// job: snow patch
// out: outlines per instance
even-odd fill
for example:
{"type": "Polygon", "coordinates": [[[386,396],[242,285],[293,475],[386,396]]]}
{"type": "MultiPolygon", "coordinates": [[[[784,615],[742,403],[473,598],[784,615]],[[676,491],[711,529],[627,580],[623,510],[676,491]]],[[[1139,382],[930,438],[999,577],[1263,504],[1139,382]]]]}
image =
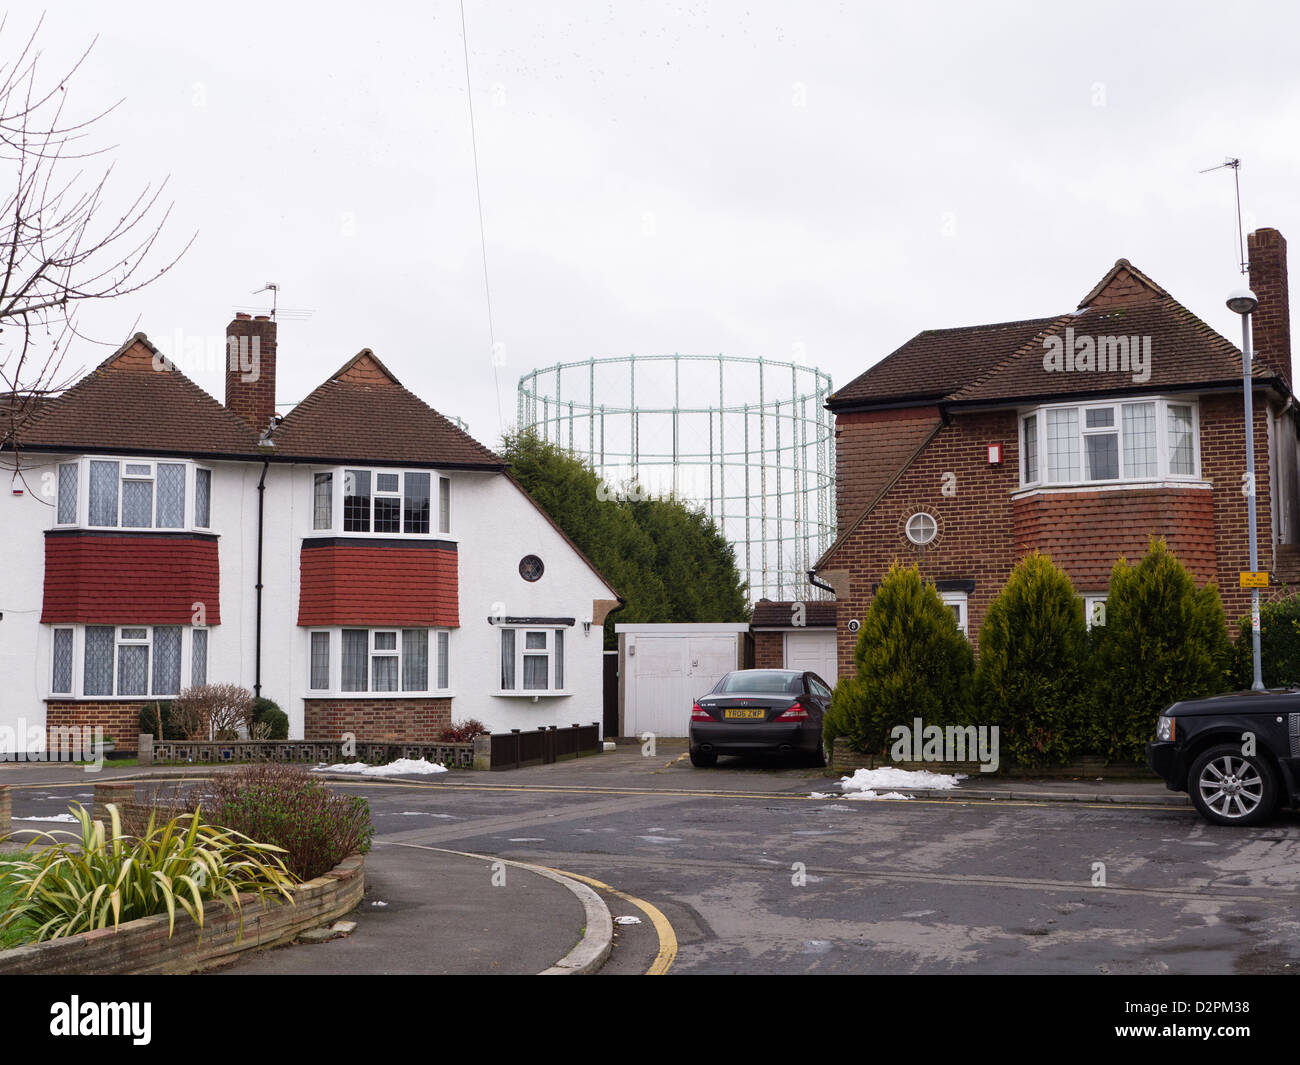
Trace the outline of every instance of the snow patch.
{"type": "Polygon", "coordinates": [[[869,790],[867,791],[849,793],[844,796],[845,799],[852,800],[870,801],[875,800],[910,800],[911,796],[895,792],[878,793],[869,790]]]}
{"type": "Polygon", "coordinates": [[[11,817],[11,820],[16,821],[42,822],[59,823],[74,823],[78,820],[75,816],[69,813],[47,816],[11,817]]]}
{"type": "Polygon", "coordinates": [[[342,763],[326,766],[317,766],[315,771],[345,774],[354,774],[373,777],[382,777],[408,775],[426,775],[447,772],[445,765],[434,763],[422,759],[399,759],[389,764],[372,766],[365,763],[342,763]]]}
{"type": "Polygon", "coordinates": [[[873,769],[859,769],[850,776],[842,778],[840,784],[847,798],[850,792],[863,792],[876,789],[923,788],[938,790],[957,789],[959,780],[966,779],[961,775],[950,775],[921,770],[912,771],[888,767],[873,769]]]}

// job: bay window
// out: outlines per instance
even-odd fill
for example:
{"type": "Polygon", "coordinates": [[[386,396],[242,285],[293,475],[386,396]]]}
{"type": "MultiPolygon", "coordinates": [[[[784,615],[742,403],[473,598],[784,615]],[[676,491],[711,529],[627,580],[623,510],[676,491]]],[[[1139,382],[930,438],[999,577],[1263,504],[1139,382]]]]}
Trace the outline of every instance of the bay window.
{"type": "Polygon", "coordinates": [[[1021,465],[1021,486],[1117,483],[1169,478],[1194,479],[1198,476],[1197,417],[1195,404],[1159,398],[1043,407],[1020,417],[1021,465]]]}
{"type": "Polygon", "coordinates": [[[434,480],[437,480],[438,534],[450,535],[450,478],[438,477],[430,471],[346,468],[339,470],[316,472],[313,481],[313,527],[317,530],[330,530],[338,526],[345,533],[385,536],[429,536],[433,531],[434,480]],[[342,484],[341,513],[336,516],[333,487],[336,481],[342,484]]]}
{"type": "Polygon", "coordinates": [[[309,635],[309,689],[314,692],[385,694],[424,694],[448,689],[450,634],[445,630],[399,628],[377,629],[342,628],[311,631],[309,635]],[[435,683],[431,685],[430,631],[437,634],[433,644],[436,655],[433,676],[435,683]],[[335,648],[339,664],[337,678],[332,672],[335,648]]]}
{"type": "Polygon", "coordinates": [[[56,626],[53,630],[50,695],[74,698],[151,698],[177,695],[183,688],[206,683],[208,630],[176,626],[127,625],[56,626]],[[189,659],[184,653],[188,643],[189,659]]]}
{"type": "Polygon", "coordinates": [[[56,524],[63,526],[83,524],[88,527],[154,530],[178,530],[210,527],[211,495],[211,471],[188,461],[102,458],[97,457],[58,464],[56,524]],[[81,510],[80,487],[84,480],[87,487],[85,509],[81,510]],[[193,491],[193,511],[186,506],[193,491]]]}

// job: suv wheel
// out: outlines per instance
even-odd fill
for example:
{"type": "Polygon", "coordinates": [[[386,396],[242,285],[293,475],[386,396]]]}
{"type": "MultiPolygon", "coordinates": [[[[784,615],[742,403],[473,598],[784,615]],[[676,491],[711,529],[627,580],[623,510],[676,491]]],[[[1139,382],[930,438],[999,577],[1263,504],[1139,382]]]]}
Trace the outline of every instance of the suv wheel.
{"type": "Polygon", "coordinates": [[[1256,755],[1243,755],[1239,746],[1230,744],[1213,747],[1203,752],[1194,762],[1189,774],[1188,791],[1197,809],[1207,820],[1220,825],[1256,825],[1272,813],[1277,803],[1277,788],[1275,775],[1268,761],[1256,755]]]}

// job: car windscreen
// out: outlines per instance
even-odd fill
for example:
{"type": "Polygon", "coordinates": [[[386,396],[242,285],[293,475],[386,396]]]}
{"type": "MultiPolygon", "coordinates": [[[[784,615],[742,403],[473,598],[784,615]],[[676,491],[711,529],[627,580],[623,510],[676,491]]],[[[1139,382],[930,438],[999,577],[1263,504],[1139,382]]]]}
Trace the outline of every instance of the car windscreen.
{"type": "Polygon", "coordinates": [[[773,671],[739,671],[727,675],[716,690],[720,693],[779,694],[798,694],[802,692],[802,675],[773,671]]]}

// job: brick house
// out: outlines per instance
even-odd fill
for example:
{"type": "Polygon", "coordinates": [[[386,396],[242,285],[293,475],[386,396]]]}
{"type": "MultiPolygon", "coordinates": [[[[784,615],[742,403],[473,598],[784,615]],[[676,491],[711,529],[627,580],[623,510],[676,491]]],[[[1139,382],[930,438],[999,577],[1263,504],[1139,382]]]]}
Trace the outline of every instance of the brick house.
{"type": "MultiPolygon", "coordinates": [[[[893,560],[919,563],[974,642],[988,607],[1021,556],[1037,548],[1066,570],[1093,619],[1117,557],[1140,558],[1151,535],[1163,536],[1200,583],[1216,579],[1231,623],[1248,610],[1249,593],[1239,588],[1238,573],[1249,569],[1241,351],[1193,315],[1153,280],[1122,258],[1071,312],[1024,321],[922,332],[831,396],[837,451],[837,540],[817,564],[816,574],[837,592],[837,642],[841,677],[852,672],[855,640],[848,623],[865,615],[877,584],[893,560]]],[[[1292,386],[1285,241],[1276,230],[1262,229],[1249,236],[1250,283],[1260,302],[1253,318],[1253,381],[1260,568],[1272,572],[1274,584],[1300,581],[1300,429],[1292,386]]]]}
{"type": "Polygon", "coordinates": [[[432,740],[455,718],[477,718],[494,730],[587,722],[600,718],[603,620],[618,601],[617,593],[509,475],[502,459],[420,400],[368,349],[351,358],[284,418],[275,415],[276,322],[239,314],[228,326],[224,406],[184,376],[142,333],[68,389],[42,402],[21,430],[11,490],[0,501],[0,548],[8,564],[0,581],[0,727],[20,732],[63,725],[100,725],[125,749],[135,748],[140,705],[201,682],[236,682],[279,703],[290,718],[290,737],[432,740]]]}

